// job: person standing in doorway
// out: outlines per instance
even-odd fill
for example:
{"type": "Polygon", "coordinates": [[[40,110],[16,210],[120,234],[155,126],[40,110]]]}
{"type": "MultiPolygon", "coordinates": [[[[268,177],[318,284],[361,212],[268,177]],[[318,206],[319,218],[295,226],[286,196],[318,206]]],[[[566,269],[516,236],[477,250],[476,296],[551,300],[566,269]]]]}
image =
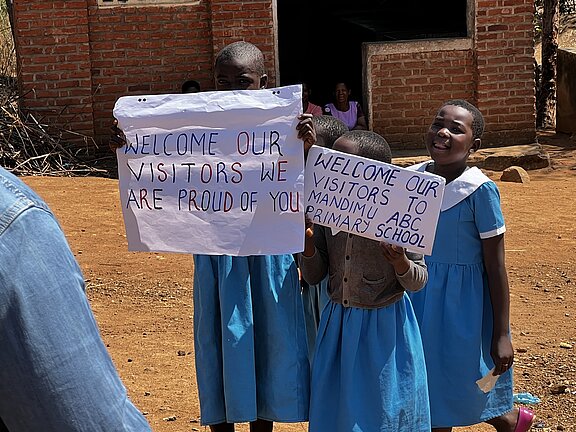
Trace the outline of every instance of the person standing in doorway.
{"type": "Polygon", "coordinates": [[[334,90],[334,102],[325,105],[324,110],[324,114],[333,116],[344,122],[350,130],[367,130],[367,125],[366,118],[359,102],[350,99],[351,94],[351,90],[347,83],[343,81],[340,81],[336,83],[334,90]]]}

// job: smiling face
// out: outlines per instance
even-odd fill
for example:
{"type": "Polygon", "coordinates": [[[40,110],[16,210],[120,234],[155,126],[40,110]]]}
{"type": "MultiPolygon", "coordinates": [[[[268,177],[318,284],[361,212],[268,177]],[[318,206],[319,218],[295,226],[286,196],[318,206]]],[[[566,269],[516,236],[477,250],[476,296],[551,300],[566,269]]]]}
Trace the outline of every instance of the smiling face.
{"type": "Polygon", "coordinates": [[[217,90],[251,90],[265,88],[267,83],[267,74],[261,75],[255,71],[249,60],[243,61],[240,59],[220,60],[215,66],[215,81],[217,90]]]}
{"type": "Polygon", "coordinates": [[[480,138],[473,138],[473,117],[471,113],[463,107],[452,105],[445,105],[440,110],[434,120],[427,133],[426,140],[426,146],[429,153],[438,168],[449,167],[457,170],[462,169],[466,166],[466,162],[471,152],[477,150],[480,146],[480,138]]]}

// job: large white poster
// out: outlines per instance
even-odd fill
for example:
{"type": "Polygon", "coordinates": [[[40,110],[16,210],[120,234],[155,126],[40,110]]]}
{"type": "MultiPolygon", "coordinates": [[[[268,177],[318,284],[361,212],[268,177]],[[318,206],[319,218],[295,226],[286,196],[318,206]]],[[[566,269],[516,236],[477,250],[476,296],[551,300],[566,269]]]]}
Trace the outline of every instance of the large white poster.
{"type": "Polygon", "coordinates": [[[249,255],[293,253],[303,250],[304,215],[303,202],[303,144],[297,137],[296,127],[302,108],[300,85],[274,89],[170,95],[134,96],[122,97],[116,103],[114,114],[126,136],[127,145],[117,150],[120,192],[129,248],[136,251],[165,251],[207,254],[249,255]]]}
{"type": "Polygon", "coordinates": [[[411,251],[429,255],[432,249],[446,181],[441,177],[427,173],[421,173],[376,161],[319,147],[313,147],[309,152],[306,165],[305,193],[306,213],[313,223],[388,243],[402,246],[411,251]]]}

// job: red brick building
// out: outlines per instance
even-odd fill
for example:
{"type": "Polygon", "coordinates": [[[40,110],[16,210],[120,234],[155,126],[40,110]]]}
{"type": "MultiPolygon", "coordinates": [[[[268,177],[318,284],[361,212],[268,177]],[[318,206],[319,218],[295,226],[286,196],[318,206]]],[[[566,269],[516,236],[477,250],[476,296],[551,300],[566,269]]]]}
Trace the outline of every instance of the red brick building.
{"type": "Polygon", "coordinates": [[[212,65],[214,56],[224,45],[235,40],[249,40],[265,52],[271,85],[281,85],[304,79],[312,82],[319,95],[330,95],[324,84],[340,72],[353,75],[356,95],[363,102],[371,128],[385,136],[396,149],[422,146],[422,136],[439,103],[450,98],[463,98],[475,103],[486,116],[485,145],[519,144],[535,142],[535,100],[533,71],[533,0],[459,0],[440,7],[433,2],[305,1],[303,0],[13,0],[18,65],[21,72],[22,107],[76,132],[95,138],[96,143],[106,142],[116,99],[124,95],[179,92],[183,80],[197,79],[205,91],[212,88],[212,65]],[[418,5],[429,3],[428,9],[421,9],[418,5]]]}

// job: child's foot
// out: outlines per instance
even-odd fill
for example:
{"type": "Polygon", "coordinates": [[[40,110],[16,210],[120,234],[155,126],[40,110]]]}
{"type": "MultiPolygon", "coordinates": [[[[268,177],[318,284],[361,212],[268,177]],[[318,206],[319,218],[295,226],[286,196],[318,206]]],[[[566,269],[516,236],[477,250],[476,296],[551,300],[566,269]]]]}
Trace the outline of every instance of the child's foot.
{"type": "Polygon", "coordinates": [[[533,411],[523,407],[520,407],[518,410],[517,420],[514,432],[525,432],[529,431],[535,419],[535,415],[533,411]]]}
{"type": "Polygon", "coordinates": [[[535,419],[533,411],[523,407],[515,408],[509,412],[486,422],[490,424],[499,432],[525,432],[529,431],[535,419]]]}

